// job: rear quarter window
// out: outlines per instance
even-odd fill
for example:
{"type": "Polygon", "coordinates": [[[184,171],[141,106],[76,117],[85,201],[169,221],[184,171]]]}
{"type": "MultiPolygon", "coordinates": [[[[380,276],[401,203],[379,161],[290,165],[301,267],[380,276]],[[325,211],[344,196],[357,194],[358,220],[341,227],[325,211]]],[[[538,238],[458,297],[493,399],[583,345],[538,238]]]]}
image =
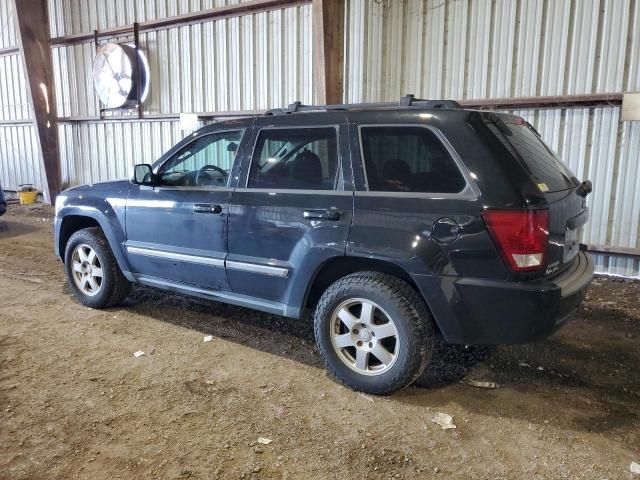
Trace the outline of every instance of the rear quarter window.
{"type": "Polygon", "coordinates": [[[462,191],[467,184],[453,159],[438,137],[429,129],[418,126],[362,126],[360,130],[362,148],[368,187],[369,191],[442,193],[457,193],[462,191]]]}

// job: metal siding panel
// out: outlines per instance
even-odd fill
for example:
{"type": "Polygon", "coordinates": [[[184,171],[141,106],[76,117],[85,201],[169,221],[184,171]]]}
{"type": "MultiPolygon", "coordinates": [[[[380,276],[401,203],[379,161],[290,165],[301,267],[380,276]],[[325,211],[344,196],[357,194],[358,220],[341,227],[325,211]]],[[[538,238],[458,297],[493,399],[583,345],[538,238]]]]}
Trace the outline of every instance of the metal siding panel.
{"type": "Polygon", "coordinates": [[[472,98],[599,93],[640,89],[639,56],[639,8],[633,0],[497,0],[490,1],[413,0],[347,0],[346,92],[348,101],[380,101],[398,98],[400,94],[410,92],[429,98],[472,98]]]}
{"type": "Polygon", "coordinates": [[[625,65],[625,76],[623,86],[623,91],[640,91],[640,7],[637,1],[635,1],[632,16],[629,21],[628,28],[628,36],[626,48],[627,59],[625,65]]]}
{"type": "Polygon", "coordinates": [[[491,7],[491,2],[471,2],[471,12],[469,18],[468,34],[469,38],[468,44],[469,50],[467,54],[468,60],[465,85],[464,98],[483,98],[487,96],[488,66],[490,45],[491,7]]]}
{"type": "MultiPolygon", "coordinates": [[[[204,1],[148,0],[49,0],[48,4],[50,15],[49,26],[52,37],[90,32],[96,29],[103,29],[128,25],[133,23],[157,19],[175,15],[200,11],[207,9],[240,3],[238,0],[220,1],[215,2],[211,0],[204,1]]],[[[10,4],[11,0],[0,0],[0,14],[4,3],[10,4]]]]}
{"type": "MultiPolygon", "coordinates": [[[[0,125],[0,183],[5,190],[12,191],[18,190],[20,184],[33,184],[37,189],[42,189],[43,185],[40,163],[39,150],[34,126],[30,124],[0,125]]],[[[20,53],[0,56],[0,120],[28,120],[31,116],[26,78],[20,53]]],[[[0,48],[15,48],[18,44],[12,0],[0,0],[0,48]]]]}
{"type": "Polygon", "coordinates": [[[514,81],[511,87],[511,96],[536,96],[537,82],[539,67],[538,62],[540,50],[543,6],[543,2],[536,0],[522,0],[520,4],[520,11],[517,20],[518,34],[516,39],[517,45],[513,55],[515,59],[512,76],[514,81]]]}
{"type": "Polygon", "coordinates": [[[563,91],[565,74],[565,67],[567,55],[567,47],[569,39],[569,31],[571,4],[571,0],[557,0],[553,1],[546,1],[543,6],[546,10],[546,18],[543,31],[541,63],[539,67],[540,73],[537,82],[537,95],[561,95],[563,91]]]}
{"type": "Polygon", "coordinates": [[[598,67],[595,73],[596,84],[593,89],[597,92],[616,92],[622,90],[625,65],[625,53],[629,23],[630,4],[628,0],[605,0],[601,14],[602,18],[601,45],[598,51],[598,67]]]}
{"type": "MultiPolygon", "coordinates": [[[[347,101],[370,101],[392,99],[409,92],[428,98],[448,96],[469,98],[640,90],[639,7],[629,0],[521,0],[517,2],[497,0],[493,8],[490,1],[397,0],[347,0],[346,65],[345,94],[347,101]]],[[[311,5],[304,6],[146,33],[142,37],[152,68],[151,94],[144,107],[153,113],[176,113],[182,111],[266,108],[283,105],[295,99],[312,102],[311,5]]],[[[592,178],[595,188],[589,199],[593,219],[583,238],[586,242],[639,247],[640,189],[637,160],[640,156],[640,127],[634,123],[618,124],[617,107],[517,112],[532,122],[579,178],[592,178]]],[[[183,136],[176,121],[127,121],[119,123],[61,125],[61,151],[65,185],[127,175],[132,163],[151,162],[183,136]]],[[[172,2],[160,0],[49,0],[51,36],[78,33],[228,4],[223,0],[172,2]]],[[[97,102],[91,82],[92,43],[54,48],[54,71],[60,116],[97,115],[97,102]]],[[[16,186],[26,178],[38,183],[40,172],[33,126],[0,126],[2,181],[16,186]]],[[[26,91],[20,62],[5,58],[0,61],[0,100],[3,119],[30,115],[25,104],[26,91]]],[[[598,256],[598,271],[638,275],[638,262],[619,257],[598,256]]],[[[0,20],[6,10],[9,0],[0,0],[0,20]]],[[[0,43],[9,46],[6,34],[1,33],[0,43]]]]}
{"type": "Polygon", "coordinates": [[[0,120],[22,120],[30,118],[30,112],[26,85],[22,62],[19,53],[10,55],[0,56],[0,120]]]}
{"type": "Polygon", "coordinates": [[[513,72],[512,66],[515,30],[516,10],[516,3],[511,0],[496,0],[494,11],[494,22],[493,36],[491,43],[492,50],[491,55],[492,61],[489,65],[489,69],[490,79],[488,96],[496,98],[510,97],[510,92],[513,72]]]}
{"type": "Polygon", "coordinates": [[[575,94],[591,92],[593,84],[593,72],[596,60],[597,44],[598,21],[600,9],[600,0],[583,0],[573,3],[573,29],[571,36],[572,51],[568,54],[567,67],[568,73],[564,90],[565,94],[575,94]]]}
{"type": "Polygon", "coordinates": [[[33,125],[26,124],[24,125],[0,125],[0,182],[4,189],[14,191],[18,189],[19,185],[29,183],[42,190],[43,184],[35,129],[33,125]]]}
{"type": "Polygon", "coordinates": [[[592,146],[588,172],[586,178],[592,179],[594,191],[598,191],[598,195],[590,195],[587,199],[587,204],[591,211],[592,217],[584,232],[586,243],[605,244],[609,225],[609,214],[612,190],[613,172],[616,144],[619,110],[614,108],[598,108],[593,110],[593,129],[591,137],[592,146]]]}
{"type": "Polygon", "coordinates": [[[17,46],[18,42],[15,25],[15,20],[13,12],[13,7],[12,0],[0,0],[0,48],[8,48],[17,46]]]}
{"type": "Polygon", "coordinates": [[[464,78],[466,51],[466,36],[468,33],[467,22],[468,0],[452,2],[447,3],[448,11],[448,20],[446,28],[447,30],[445,48],[445,66],[443,74],[444,78],[442,94],[442,98],[462,98],[464,89],[464,78]]]}
{"type": "Polygon", "coordinates": [[[367,11],[369,16],[372,28],[367,30],[365,40],[368,50],[366,69],[365,71],[364,86],[365,98],[376,98],[382,100],[386,98],[385,92],[383,90],[384,62],[388,57],[384,51],[384,45],[386,37],[384,33],[387,2],[373,3],[369,3],[367,11]]]}
{"type": "Polygon", "coordinates": [[[614,191],[615,195],[613,210],[613,219],[611,235],[611,244],[618,246],[640,248],[640,237],[639,233],[640,217],[640,161],[640,122],[625,122],[622,127],[619,152],[620,156],[618,176],[614,191]]]}
{"type": "MultiPolygon", "coordinates": [[[[167,29],[143,34],[141,40],[149,59],[151,74],[150,94],[145,104],[145,111],[152,113],[168,113],[267,108],[283,105],[297,99],[310,103],[312,89],[311,76],[311,5],[307,5],[262,13],[167,29]],[[285,18],[294,23],[291,28],[284,28],[285,18]],[[239,45],[243,45],[246,55],[241,55],[239,45]],[[254,78],[256,84],[249,83],[246,78],[254,78]],[[190,52],[186,56],[175,52],[190,52]],[[258,69],[253,65],[258,58],[258,69]]],[[[61,116],[97,116],[99,107],[92,85],[91,68],[94,52],[92,44],[87,42],[80,45],[54,48],[56,61],[56,84],[61,116]]],[[[83,24],[77,14],[72,27],[83,24]]]]}

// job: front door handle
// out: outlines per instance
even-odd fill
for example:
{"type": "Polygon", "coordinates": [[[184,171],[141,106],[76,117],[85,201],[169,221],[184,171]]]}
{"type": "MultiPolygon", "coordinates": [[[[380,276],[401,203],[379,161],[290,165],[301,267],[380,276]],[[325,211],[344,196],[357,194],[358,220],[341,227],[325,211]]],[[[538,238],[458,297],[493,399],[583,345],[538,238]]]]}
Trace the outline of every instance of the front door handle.
{"type": "Polygon", "coordinates": [[[203,204],[197,203],[199,204],[194,204],[193,209],[194,213],[200,213],[219,214],[223,211],[221,205],[207,204],[203,204]]]}
{"type": "Polygon", "coordinates": [[[340,219],[342,213],[340,210],[333,208],[327,209],[311,209],[305,210],[303,215],[305,219],[312,219],[325,220],[336,221],[340,219]]]}

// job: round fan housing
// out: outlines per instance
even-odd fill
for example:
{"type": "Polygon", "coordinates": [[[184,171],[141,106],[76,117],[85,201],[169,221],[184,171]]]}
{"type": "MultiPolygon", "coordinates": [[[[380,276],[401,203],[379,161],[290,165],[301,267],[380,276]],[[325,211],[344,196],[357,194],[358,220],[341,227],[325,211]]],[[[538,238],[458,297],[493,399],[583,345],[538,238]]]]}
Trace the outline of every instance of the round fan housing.
{"type": "Polygon", "coordinates": [[[139,90],[141,102],[145,100],[148,90],[149,76],[147,59],[142,52],[138,49],[139,61],[136,61],[136,48],[128,44],[110,42],[100,45],[93,63],[93,75],[94,87],[101,102],[106,108],[118,108],[137,103],[139,90]]]}

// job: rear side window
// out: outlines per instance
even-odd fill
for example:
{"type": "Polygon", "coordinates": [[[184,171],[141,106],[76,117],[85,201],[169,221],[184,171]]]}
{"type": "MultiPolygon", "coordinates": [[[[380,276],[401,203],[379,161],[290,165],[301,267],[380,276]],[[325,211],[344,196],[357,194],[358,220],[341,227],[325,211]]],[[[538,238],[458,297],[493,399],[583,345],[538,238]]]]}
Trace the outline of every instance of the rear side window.
{"type": "Polygon", "coordinates": [[[337,134],[335,128],[264,129],[260,132],[252,158],[248,184],[249,188],[298,189],[315,190],[331,190],[335,189],[338,167],[337,134]]]}
{"type": "Polygon", "coordinates": [[[395,127],[361,127],[361,139],[368,186],[370,191],[443,193],[457,193],[463,190],[466,183],[455,162],[437,136],[429,129],[422,127],[401,126],[395,127]]]}
{"type": "Polygon", "coordinates": [[[557,191],[575,188],[576,184],[573,180],[574,176],[570,170],[565,166],[557,156],[542,140],[532,127],[522,119],[516,118],[512,121],[505,121],[496,115],[493,121],[486,122],[488,129],[479,129],[478,132],[489,142],[498,142],[509,151],[510,155],[518,159],[538,187],[541,192],[557,191]]]}

